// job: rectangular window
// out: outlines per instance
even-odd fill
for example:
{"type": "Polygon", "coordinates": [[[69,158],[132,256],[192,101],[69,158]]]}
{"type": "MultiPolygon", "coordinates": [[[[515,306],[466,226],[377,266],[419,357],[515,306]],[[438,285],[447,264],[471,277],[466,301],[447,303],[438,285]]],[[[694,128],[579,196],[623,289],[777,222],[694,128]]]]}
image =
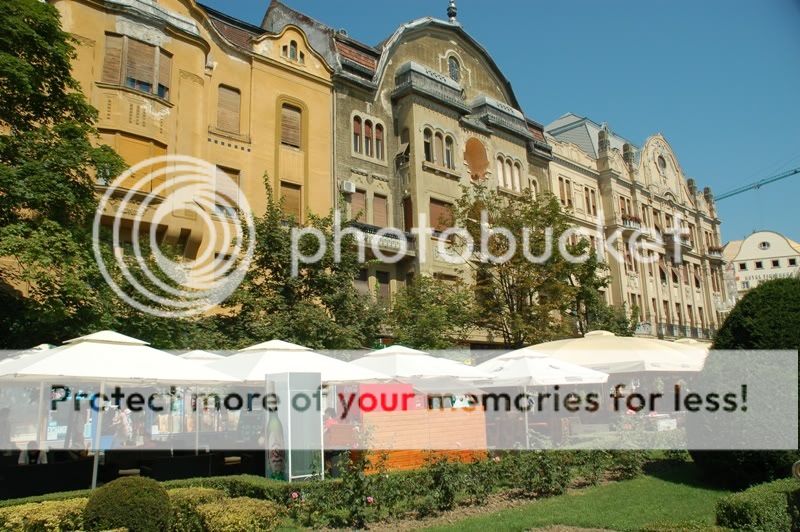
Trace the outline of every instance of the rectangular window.
{"type": "Polygon", "coordinates": [[[453,217],[451,204],[437,200],[431,198],[429,212],[430,220],[429,222],[431,227],[436,233],[440,233],[453,226],[453,217]]]}
{"type": "Polygon", "coordinates": [[[282,207],[285,214],[292,216],[297,220],[301,220],[302,214],[302,186],[293,183],[281,182],[281,198],[283,201],[282,207]]]}
{"type": "Polygon", "coordinates": [[[362,222],[366,221],[366,192],[362,190],[356,190],[351,196],[351,216],[354,220],[362,222]]]}
{"type": "Polygon", "coordinates": [[[412,200],[410,196],[403,199],[403,205],[404,227],[406,232],[411,232],[412,228],[416,227],[412,200]]]}
{"type": "Polygon", "coordinates": [[[373,196],[373,224],[380,227],[388,227],[388,204],[387,197],[377,194],[373,196]]]}
{"type": "Polygon", "coordinates": [[[358,293],[366,296],[370,295],[369,281],[369,277],[367,269],[360,269],[354,281],[355,287],[358,293]]]}
{"type": "Polygon", "coordinates": [[[287,104],[283,104],[281,111],[281,144],[301,149],[301,131],[302,113],[299,108],[287,104]]]}
{"type": "Polygon", "coordinates": [[[779,268],[780,266],[780,261],[778,260],[772,260],[772,267],[775,268],[779,268]]]}
{"type": "Polygon", "coordinates": [[[739,270],[742,271],[748,270],[747,269],[747,264],[745,263],[739,263],[739,270]]]}
{"type": "Polygon", "coordinates": [[[390,276],[389,272],[377,271],[376,274],[376,279],[378,287],[378,300],[382,303],[386,305],[390,304],[390,276]]]}
{"type": "Polygon", "coordinates": [[[560,200],[562,205],[566,205],[565,183],[565,181],[563,177],[559,177],[559,192],[560,200]]]}
{"type": "Polygon", "coordinates": [[[219,215],[233,217],[239,200],[238,195],[240,179],[240,174],[239,170],[230,169],[216,166],[215,189],[215,212],[219,215]]]}
{"type": "Polygon", "coordinates": [[[573,199],[571,181],[569,180],[565,180],[566,186],[566,200],[568,208],[573,206],[573,199]]]}
{"type": "Polygon", "coordinates": [[[107,35],[103,68],[101,76],[101,82],[118,85],[124,85],[135,90],[156,95],[161,98],[169,99],[171,68],[171,55],[155,46],[125,36],[107,35]]]}
{"type": "Polygon", "coordinates": [[[761,261],[756,261],[755,264],[755,268],[758,269],[763,269],[763,262],[761,261]]]}
{"type": "Polygon", "coordinates": [[[220,84],[218,92],[217,127],[221,130],[232,133],[239,134],[240,130],[240,117],[241,95],[239,90],[220,84]]]}
{"type": "Polygon", "coordinates": [[[797,264],[797,260],[794,258],[790,258],[788,262],[789,264],[789,266],[796,266],[797,264]]]}

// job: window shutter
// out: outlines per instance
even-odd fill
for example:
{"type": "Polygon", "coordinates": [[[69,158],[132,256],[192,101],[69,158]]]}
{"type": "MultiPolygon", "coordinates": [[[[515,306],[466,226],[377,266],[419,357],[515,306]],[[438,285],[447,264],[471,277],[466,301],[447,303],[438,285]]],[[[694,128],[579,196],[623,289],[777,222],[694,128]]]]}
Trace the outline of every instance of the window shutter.
{"type": "Polygon", "coordinates": [[[171,56],[161,50],[159,60],[159,73],[158,84],[168,90],[170,88],[171,70],[171,56]]]}
{"type": "Polygon", "coordinates": [[[301,220],[302,210],[302,201],[301,186],[291,183],[281,182],[281,197],[283,200],[283,210],[285,214],[295,217],[296,220],[301,220]]]}
{"type": "Polygon", "coordinates": [[[403,201],[404,226],[406,232],[410,232],[415,226],[416,228],[415,222],[412,199],[409,197],[405,197],[403,201]]]}
{"type": "Polygon", "coordinates": [[[282,107],[281,128],[281,143],[292,147],[301,148],[301,110],[293,106],[285,105],[282,107]]]}
{"type": "Polygon", "coordinates": [[[380,227],[388,227],[388,204],[386,196],[375,195],[373,198],[373,224],[380,227]]]}
{"type": "Polygon", "coordinates": [[[235,208],[238,204],[239,179],[240,175],[238,170],[227,169],[217,166],[216,170],[215,191],[215,203],[228,207],[235,208]]]}
{"type": "Polygon", "coordinates": [[[362,123],[359,117],[355,117],[353,123],[353,130],[354,134],[361,134],[361,127],[362,123]]]}
{"type": "Polygon", "coordinates": [[[101,78],[103,82],[117,85],[121,84],[121,74],[123,43],[123,38],[120,36],[106,35],[106,45],[103,69],[101,78]]]}
{"type": "Polygon", "coordinates": [[[152,85],[154,78],[155,47],[145,43],[128,38],[128,45],[126,67],[126,77],[151,84],[152,85]]]}
{"type": "Polygon", "coordinates": [[[222,130],[229,132],[238,134],[240,130],[240,112],[241,96],[238,90],[220,85],[218,94],[217,127],[222,130]]]}
{"type": "Polygon", "coordinates": [[[430,202],[430,226],[434,231],[441,232],[451,227],[453,222],[452,219],[452,207],[447,203],[431,199],[430,202]]]}
{"type": "Polygon", "coordinates": [[[388,272],[378,271],[376,273],[376,278],[378,286],[378,297],[380,301],[384,303],[388,303],[390,299],[390,275],[388,272]]]}
{"type": "Polygon", "coordinates": [[[366,217],[366,195],[365,191],[358,190],[351,195],[351,216],[358,221],[365,221],[366,217]]]}

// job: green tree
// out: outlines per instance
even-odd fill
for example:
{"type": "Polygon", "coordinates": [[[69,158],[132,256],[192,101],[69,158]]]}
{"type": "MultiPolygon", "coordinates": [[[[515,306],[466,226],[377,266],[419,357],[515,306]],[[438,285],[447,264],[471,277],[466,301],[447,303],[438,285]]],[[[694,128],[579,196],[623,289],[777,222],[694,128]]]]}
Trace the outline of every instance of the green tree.
{"type": "MultiPolygon", "coordinates": [[[[528,191],[520,197],[507,195],[482,185],[464,189],[464,193],[454,207],[454,217],[458,227],[463,227],[475,244],[474,253],[469,262],[475,269],[477,324],[501,339],[506,347],[519,347],[574,335],[573,322],[578,290],[575,278],[583,272],[580,265],[566,259],[558,248],[558,240],[572,225],[555,196],[542,194],[537,199],[528,191]],[[513,255],[508,240],[500,234],[492,234],[488,239],[486,251],[494,257],[511,256],[507,261],[494,261],[481,255],[480,243],[484,224],[486,232],[502,227],[511,234],[518,245],[513,255]],[[543,260],[535,261],[525,256],[523,250],[526,246],[532,257],[547,257],[543,260]]],[[[578,239],[576,243],[566,245],[567,250],[574,256],[584,255],[589,245],[586,239],[578,239]]],[[[464,249],[465,239],[456,237],[454,247],[464,249]]]]}
{"type": "Polygon", "coordinates": [[[75,55],[72,38],[61,29],[57,10],[52,5],[34,0],[1,0],[0,6],[0,118],[0,254],[5,265],[0,271],[0,334],[6,347],[24,347],[34,341],[57,342],[85,331],[87,323],[103,323],[106,318],[104,300],[95,287],[103,285],[91,252],[91,220],[95,210],[94,175],[116,175],[123,167],[121,159],[108,147],[94,147],[96,112],[85,99],[70,71],[70,62],[75,55]],[[36,331],[36,340],[31,339],[31,331],[36,331]]]}
{"type": "MultiPolygon", "coordinates": [[[[717,333],[703,372],[709,382],[719,383],[719,388],[730,384],[726,379],[726,369],[730,363],[724,350],[800,350],[800,279],[793,278],[768,281],[751,290],[737,303],[724,322],[717,333]]],[[[738,487],[774,479],[790,476],[792,464],[800,458],[800,450],[786,451],[695,451],[691,453],[695,463],[714,480],[738,487]]],[[[754,355],[748,361],[747,371],[756,381],[760,378],[775,381],[776,374],[772,358],[754,355]]],[[[709,429],[699,422],[687,423],[687,436],[690,442],[695,439],[701,440],[709,429]]],[[[759,419],[765,434],[784,426],[784,420],[759,419]]],[[[800,389],[799,376],[788,373],[780,377],[797,382],[800,389]]],[[[777,396],[759,399],[766,401],[796,400],[796,398],[782,398],[777,396]]],[[[786,383],[777,382],[774,389],[781,390],[786,383]]]]}
{"type": "Polygon", "coordinates": [[[451,283],[435,279],[429,276],[420,275],[398,292],[395,297],[388,321],[395,339],[397,343],[422,350],[446,349],[463,342],[474,327],[473,296],[472,291],[464,286],[461,282],[451,283]]]}
{"type": "MultiPolygon", "coordinates": [[[[265,214],[256,219],[256,241],[252,265],[240,287],[224,305],[230,315],[221,319],[221,332],[235,344],[241,346],[275,337],[314,348],[349,349],[369,346],[379,334],[384,311],[372,298],[359,294],[354,281],[363,265],[359,260],[355,238],[346,233],[341,240],[340,257],[336,257],[335,218],[334,211],[323,217],[310,215],[306,225],[300,225],[295,218],[284,213],[280,201],[276,201],[266,179],[267,201],[265,214]],[[324,238],[324,250],[320,259],[306,264],[299,263],[296,275],[292,270],[292,232],[305,228],[317,229],[324,238]]],[[[320,244],[314,235],[303,234],[298,240],[298,251],[309,258],[315,254],[320,244]]]]}

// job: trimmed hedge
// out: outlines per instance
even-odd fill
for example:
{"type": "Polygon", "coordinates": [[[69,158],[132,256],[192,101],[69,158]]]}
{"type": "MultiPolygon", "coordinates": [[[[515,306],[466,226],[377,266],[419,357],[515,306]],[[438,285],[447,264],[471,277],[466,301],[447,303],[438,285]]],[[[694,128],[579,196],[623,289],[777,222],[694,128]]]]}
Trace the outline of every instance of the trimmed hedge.
{"type": "Polygon", "coordinates": [[[194,488],[177,488],[168,490],[169,497],[172,510],[171,532],[195,532],[203,530],[203,521],[197,509],[200,505],[220,501],[226,497],[225,492],[217,489],[192,487],[194,488]]]}
{"type": "Polygon", "coordinates": [[[739,530],[746,530],[768,532],[779,532],[800,529],[800,523],[797,512],[800,508],[800,482],[795,479],[784,479],[755,486],[749,489],[724,498],[717,503],[716,514],[717,524],[723,527],[739,530]]]}
{"type": "Polygon", "coordinates": [[[277,528],[285,514],[285,509],[274,502],[246,497],[228,498],[204,504],[198,506],[197,511],[202,521],[205,530],[212,532],[257,532],[273,530],[277,528]]]}
{"type": "Polygon", "coordinates": [[[88,501],[88,498],[72,498],[72,499],[48,501],[36,503],[29,503],[0,509],[0,531],[17,531],[58,532],[84,529],[84,511],[88,501]]]}
{"type": "Polygon", "coordinates": [[[95,490],[90,497],[84,513],[84,524],[88,530],[105,530],[117,528],[125,528],[132,532],[150,532],[156,530],[168,530],[172,511],[168,494],[164,487],[156,481],[145,477],[128,477],[115,480],[95,490]]]}

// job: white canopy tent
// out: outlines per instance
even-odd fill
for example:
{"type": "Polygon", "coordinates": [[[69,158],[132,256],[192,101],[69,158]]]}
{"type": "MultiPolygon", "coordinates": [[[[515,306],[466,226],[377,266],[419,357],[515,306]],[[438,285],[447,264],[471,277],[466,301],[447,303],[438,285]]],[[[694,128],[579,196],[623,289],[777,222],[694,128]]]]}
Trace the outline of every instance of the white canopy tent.
{"type": "Polygon", "coordinates": [[[351,365],[369,369],[385,374],[396,380],[410,384],[422,391],[432,392],[437,391],[461,392],[475,389],[474,383],[488,379],[489,375],[480,369],[449,359],[433,356],[425,352],[399,345],[393,345],[389,347],[371,352],[361,358],[351,361],[351,365]]]}
{"type": "Polygon", "coordinates": [[[499,357],[480,364],[476,368],[487,372],[491,377],[491,384],[483,386],[540,386],[594,384],[605,384],[610,376],[605,373],[547,356],[533,353],[527,356],[498,360],[499,357]]]}
{"type": "Polygon", "coordinates": [[[592,331],[582,337],[548,342],[527,347],[504,354],[493,360],[503,360],[524,357],[534,354],[545,355],[588,368],[613,374],[652,372],[697,372],[702,370],[708,352],[707,348],[655,339],[639,337],[619,337],[608,331],[592,331]]]}
{"type": "Polygon", "coordinates": [[[225,356],[214,353],[202,350],[193,350],[178,355],[181,359],[190,360],[199,363],[203,364],[207,364],[225,358],[225,356]]]}
{"type": "MultiPolygon", "coordinates": [[[[100,395],[104,393],[105,384],[161,384],[180,385],[215,384],[237,382],[235,378],[215,370],[191,362],[150,347],[146,342],[111,331],[101,331],[89,335],[69,340],[62,346],[16,358],[0,366],[0,381],[25,382],[36,382],[40,384],[39,419],[40,424],[44,414],[42,410],[44,386],[48,381],[70,379],[81,382],[100,382],[100,395]]],[[[95,432],[93,447],[95,451],[95,460],[93,471],[92,488],[96,486],[102,412],[100,408],[97,420],[98,428],[95,432]]],[[[36,433],[41,436],[41,426],[36,433]]]]}
{"type": "Polygon", "coordinates": [[[245,383],[263,385],[267,374],[307,372],[320,372],[322,383],[352,383],[389,381],[389,377],[381,373],[349,364],[343,361],[317,353],[306,347],[279,340],[272,340],[248,347],[232,355],[210,363],[206,367],[226,373],[245,383]]]}

